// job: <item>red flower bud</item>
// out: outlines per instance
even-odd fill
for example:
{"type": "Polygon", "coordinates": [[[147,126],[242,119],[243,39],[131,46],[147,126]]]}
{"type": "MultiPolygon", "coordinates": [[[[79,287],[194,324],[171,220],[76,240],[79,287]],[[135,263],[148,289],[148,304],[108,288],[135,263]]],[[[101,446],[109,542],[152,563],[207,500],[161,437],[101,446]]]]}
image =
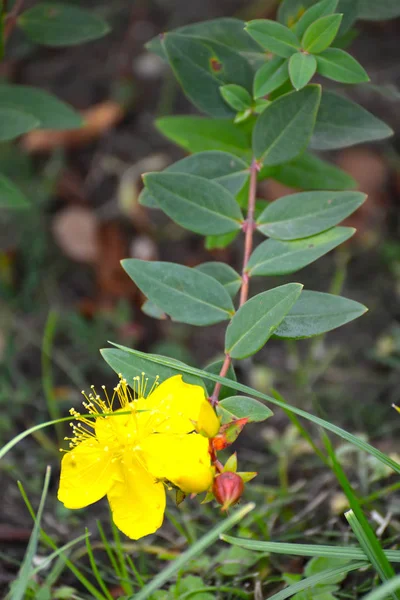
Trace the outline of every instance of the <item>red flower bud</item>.
{"type": "Polygon", "coordinates": [[[222,505],[222,510],[226,510],[231,506],[238,502],[244,490],[244,484],[240,476],[235,473],[227,471],[228,472],[223,472],[215,477],[213,485],[213,493],[218,503],[222,505]]]}

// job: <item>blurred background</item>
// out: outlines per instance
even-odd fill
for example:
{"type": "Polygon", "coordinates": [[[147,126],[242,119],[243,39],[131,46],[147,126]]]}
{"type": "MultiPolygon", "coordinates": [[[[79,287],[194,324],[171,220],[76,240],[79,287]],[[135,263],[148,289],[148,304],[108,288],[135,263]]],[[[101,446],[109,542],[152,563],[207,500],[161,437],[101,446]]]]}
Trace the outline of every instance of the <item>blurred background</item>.
{"type": "MultiPolygon", "coordinates": [[[[72,132],[32,131],[16,143],[0,144],[0,167],[32,200],[32,208],[22,213],[2,210],[0,217],[0,445],[34,424],[62,415],[80,402],[80,391],[92,385],[114,384],[115,377],[98,352],[109,340],[147,351],[171,356],[201,367],[222,355],[224,327],[196,328],[148,317],[140,310],[145,298],[120,268],[120,260],[127,257],[167,260],[193,266],[207,260],[224,260],[239,270],[242,258],[240,241],[224,249],[205,249],[203,238],[180,228],[159,212],[138,205],[142,172],[162,169],[184,155],[157,132],[153,121],[162,115],[194,112],[162,59],[145,51],[144,44],[158,33],[192,22],[226,16],[244,19],[274,18],[277,3],[271,0],[112,0],[87,0],[75,3],[98,12],[109,21],[113,31],[101,40],[65,49],[50,49],[33,45],[15,31],[0,66],[0,79],[46,89],[84,114],[86,127],[72,132]]],[[[309,289],[340,292],[369,306],[368,314],[318,340],[293,343],[273,339],[255,358],[241,363],[240,380],[265,392],[276,387],[287,400],[362,435],[389,453],[400,453],[399,420],[390,405],[400,401],[400,210],[400,19],[387,22],[357,22],[358,35],[350,49],[371,76],[371,84],[346,88],[332,85],[387,122],[395,131],[394,137],[385,142],[324,154],[354,177],[370,200],[346,223],[359,229],[348,244],[289,278],[274,278],[271,286],[298,279],[309,289]]],[[[57,433],[62,438],[63,432],[44,429],[17,446],[0,467],[0,543],[8,552],[0,572],[0,583],[4,585],[12,578],[31,531],[31,521],[14,481],[20,478],[33,501],[39,497],[45,464],[55,466],[45,523],[62,537],[72,530],[80,532],[90,518],[68,513],[55,501],[59,459],[57,433]]],[[[277,436],[295,456],[289,472],[292,482],[310,475],[301,448],[290,436],[285,415],[277,415],[265,429],[253,425],[240,441],[243,460],[259,466],[259,484],[273,485],[278,480],[277,436]]],[[[260,184],[259,196],[271,201],[291,191],[273,180],[260,184]]]]}

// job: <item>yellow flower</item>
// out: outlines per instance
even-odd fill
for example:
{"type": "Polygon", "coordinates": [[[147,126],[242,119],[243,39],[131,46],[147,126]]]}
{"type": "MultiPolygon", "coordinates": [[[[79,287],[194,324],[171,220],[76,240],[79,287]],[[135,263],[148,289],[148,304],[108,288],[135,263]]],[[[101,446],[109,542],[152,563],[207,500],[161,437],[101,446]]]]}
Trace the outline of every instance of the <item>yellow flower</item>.
{"type": "Polygon", "coordinates": [[[58,498],[67,508],[76,509],[92,504],[107,494],[116,526],[131,538],[136,539],[156,531],[162,524],[166,501],[165,484],[172,484],[186,493],[200,493],[210,488],[213,477],[208,438],[214,436],[219,428],[219,420],[206,398],[202,387],[185,383],[180,374],[152,387],[149,394],[145,397],[147,379],[135,378],[133,391],[122,377],[110,399],[106,392],[103,400],[93,389],[84,403],[85,409],[98,417],[94,418],[78,414],[73,408],[70,412],[77,420],[77,424],[71,424],[74,437],[70,439],[70,448],[62,459],[58,498]]]}

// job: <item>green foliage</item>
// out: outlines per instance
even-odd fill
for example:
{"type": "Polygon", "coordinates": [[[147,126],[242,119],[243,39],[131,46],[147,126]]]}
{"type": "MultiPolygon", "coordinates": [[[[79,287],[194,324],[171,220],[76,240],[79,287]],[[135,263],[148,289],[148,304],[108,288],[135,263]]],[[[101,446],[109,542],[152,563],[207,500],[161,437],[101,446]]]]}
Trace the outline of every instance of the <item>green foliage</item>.
{"type": "Polygon", "coordinates": [[[258,118],[253,133],[253,149],[255,157],[265,165],[275,165],[287,162],[294,158],[306,149],[314,128],[321,95],[320,86],[310,85],[298,92],[291,92],[282,96],[270,104],[258,118]]]}
{"type": "Polygon", "coordinates": [[[298,298],[302,288],[301,284],[290,283],[259,294],[242,305],[234,316],[226,331],[225,350],[232,358],[243,359],[257,352],[267,341],[272,335],[298,298]]]}
{"type": "Polygon", "coordinates": [[[302,239],[296,239],[292,241],[283,241],[271,238],[258,245],[252,254],[247,266],[247,270],[251,276],[269,276],[290,274],[295,272],[310,264],[348,239],[355,233],[355,229],[344,227],[336,227],[322,233],[302,239]]]}
{"type": "Polygon", "coordinates": [[[315,73],[317,68],[317,60],[313,55],[302,52],[297,52],[290,57],[289,62],[289,74],[293,87],[297,90],[302,89],[311,79],[315,73]]]}
{"type": "Polygon", "coordinates": [[[172,263],[162,262],[149,262],[137,259],[126,259],[121,262],[124,269],[146,296],[173,319],[177,321],[194,325],[210,325],[230,318],[234,312],[234,308],[231,298],[223,285],[214,279],[196,269],[190,268],[172,263]]]}
{"type": "Polygon", "coordinates": [[[338,48],[329,48],[319,54],[317,58],[317,67],[318,73],[330,79],[343,83],[361,83],[369,81],[369,77],[361,65],[348,53],[338,48]]]}
{"type": "Polygon", "coordinates": [[[248,418],[250,422],[260,422],[265,420],[273,415],[272,411],[262,403],[252,398],[244,396],[230,396],[220,401],[219,406],[219,410],[223,416],[228,416],[229,419],[236,418],[248,418]]]}
{"type": "Polygon", "coordinates": [[[230,296],[234,299],[241,286],[242,281],[238,273],[231,267],[225,263],[214,261],[212,262],[207,262],[197,266],[196,269],[217,280],[224,286],[230,296]]]}
{"type": "Polygon", "coordinates": [[[109,33],[109,28],[105,21],[92,13],[77,6],[60,3],[41,2],[24,12],[18,19],[18,25],[31,40],[39,44],[56,47],[74,45],[100,38],[109,33]]]}
{"type": "Polygon", "coordinates": [[[257,99],[267,95],[279,88],[287,82],[289,78],[288,61],[277,56],[274,56],[258,69],[255,75],[253,89],[254,97],[257,99]]]}
{"type": "Polygon", "coordinates": [[[258,228],[261,232],[270,237],[283,240],[293,240],[314,235],[329,229],[347,217],[363,204],[366,199],[366,195],[359,192],[312,192],[304,192],[283,197],[271,204],[262,212],[257,221],[258,228]]]}
{"type": "Polygon", "coordinates": [[[309,53],[318,54],[330,46],[338,33],[342,18],[342,15],[338,14],[332,14],[318,19],[309,26],[302,37],[302,48],[309,53]]]}
{"type": "Polygon", "coordinates": [[[269,20],[255,20],[248,23],[245,29],[263,48],[276,55],[284,58],[288,58],[295,52],[300,49],[300,41],[296,35],[291,30],[277,22],[269,20]]]}
{"type": "Polygon", "coordinates": [[[325,333],[345,324],[357,318],[366,312],[366,307],[359,303],[346,298],[326,293],[304,290],[296,303],[275,331],[275,335],[279,337],[296,339],[305,338],[325,333]]]}

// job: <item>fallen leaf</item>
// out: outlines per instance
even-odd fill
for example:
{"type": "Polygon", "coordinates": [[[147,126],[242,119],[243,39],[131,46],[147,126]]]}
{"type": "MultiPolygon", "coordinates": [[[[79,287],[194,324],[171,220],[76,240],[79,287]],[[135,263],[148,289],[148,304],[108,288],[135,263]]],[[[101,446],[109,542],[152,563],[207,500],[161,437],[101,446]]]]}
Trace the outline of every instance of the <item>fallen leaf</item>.
{"type": "Polygon", "coordinates": [[[90,209],[78,206],[69,206],[56,214],[52,223],[52,233],[57,244],[68,258],[80,262],[92,264],[96,262],[99,254],[99,247],[97,235],[98,225],[94,212],[90,209]]]}
{"type": "Polygon", "coordinates": [[[34,130],[28,133],[22,138],[21,145],[28,152],[48,152],[58,147],[70,148],[83,146],[96,139],[120,122],[124,116],[124,108],[119,104],[114,101],[110,100],[93,106],[82,113],[85,122],[81,128],[70,130],[46,130],[40,129],[34,130]]]}

